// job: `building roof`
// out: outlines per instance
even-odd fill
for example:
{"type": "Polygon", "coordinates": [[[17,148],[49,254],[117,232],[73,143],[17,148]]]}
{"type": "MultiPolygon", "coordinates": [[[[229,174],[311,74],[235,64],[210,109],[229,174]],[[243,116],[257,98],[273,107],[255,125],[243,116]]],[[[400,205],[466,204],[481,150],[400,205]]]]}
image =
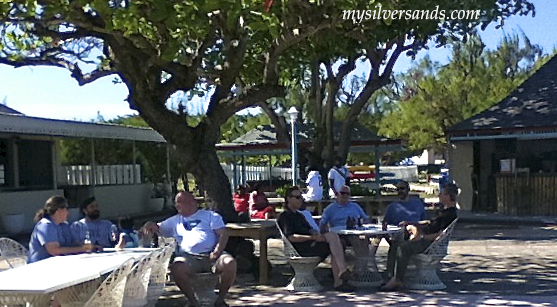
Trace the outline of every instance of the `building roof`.
{"type": "Polygon", "coordinates": [[[23,113],[20,112],[5,105],[1,104],[0,105],[0,113],[18,114],[22,115],[23,113]]]}
{"type": "MultiPolygon", "coordinates": [[[[217,150],[222,151],[239,151],[253,155],[262,154],[286,154],[290,153],[290,143],[278,143],[276,135],[276,131],[274,127],[270,125],[263,125],[249,131],[245,134],[229,143],[217,144],[217,150]]],[[[388,150],[401,150],[406,144],[401,140],[384,138],[379,136],[357,122],[353,129],[351,137],[352,141],[351,148],[351,152],[361,152],[370,151],[375,149],[388,150]]],[[[297,139],[300,146],[311,146],[315,130],[313,125],[305,124],[299,124],[298,127],[297,139]]],[[[338,122],[333,124],[333,132],[336,144],[340,136],[342,123],[338,122]]]]}
{"type": "Polygon", "coordinates": [[[152,129],[148,128],[134,127],[100,123],[93,123],[63,120],[50,119],[26,116],[19,114],[0,113],[0,134],[49,136],[58,137],[77,137],[107,139],[117,139],[156,142],[167,142],[159,133],[152,129]]]}
{"type": "Polygon", "coordinates": [[[464,136],[491,135],[500,135],[557,132],[557,56],[556,55],[500,102],[496,105],[468,119],[456,124],[446,131],[452,138],[456,136],[464,136]]]}

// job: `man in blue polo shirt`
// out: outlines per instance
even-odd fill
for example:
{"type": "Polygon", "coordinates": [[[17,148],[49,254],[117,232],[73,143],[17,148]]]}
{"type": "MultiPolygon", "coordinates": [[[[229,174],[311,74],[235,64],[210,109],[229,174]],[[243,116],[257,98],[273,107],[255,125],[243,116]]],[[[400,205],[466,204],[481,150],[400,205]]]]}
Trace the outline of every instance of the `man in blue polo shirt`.
{"type": "MultiPolygon", "coordinates": [[[[416,222],[427,219],[427,215],[425,211],[425,204],[419,197],[411,196],[409,195],[410,189],[408,182],[401,180],[396,184],[399,200],[393,202],[387,207],[383,221],[383,228],[386,229],[387,225],[392,225],[397,226],[402,222],[416,222]]],[[[403,242],[403,238],[394,237],[390,240],[387,240],[390,245],[388,256],[386,272],[389,277],[393,277],[397,247],[403,242]]]]}
{"type": "Polygon", "coordinates": [[[322,215],[320,223],[320,229],[322,233],[327,232],[330,227],[345,226],[348,218],[350,217],[356,219],[361,218],[365,221],[369,220],[361,207],[356,203],[350,201],[350,187],[343,185],[337,193],[336,201],[327,206],[322,215]]]}
{"type": "Polygon", "coordinates": [[[75,221],[71,226],[72,231],[76,238],[78,243],[82,244],[87,236],[89,241],[97,245],[99,245],[105,248],[113,247],[115,244],[119,235],[117,228],[113,223],[108,220],[100,218],[100,214],[99,205],[94,196],[89,198],[85,199],[81,205],[81,209],[84,216],[81,220],[75,221]]]}

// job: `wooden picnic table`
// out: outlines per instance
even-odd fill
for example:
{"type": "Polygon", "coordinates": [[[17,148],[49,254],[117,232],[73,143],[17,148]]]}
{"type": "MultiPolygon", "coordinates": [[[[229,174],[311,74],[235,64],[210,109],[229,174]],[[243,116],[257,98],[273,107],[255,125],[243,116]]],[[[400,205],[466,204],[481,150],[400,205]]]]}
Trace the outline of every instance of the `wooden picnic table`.
{"type": "Polygon", "coordinates": [[[241,237],[259,240],[260,257],[259,258],[259,284],[267,284],[269,279],[268,265],[268,246],[267,241],[270,236],[276,233],[276,225],[274,220],[260,220],[244,223],[230,223],[226,224],[227,230],[230,237],[241,237]]]}

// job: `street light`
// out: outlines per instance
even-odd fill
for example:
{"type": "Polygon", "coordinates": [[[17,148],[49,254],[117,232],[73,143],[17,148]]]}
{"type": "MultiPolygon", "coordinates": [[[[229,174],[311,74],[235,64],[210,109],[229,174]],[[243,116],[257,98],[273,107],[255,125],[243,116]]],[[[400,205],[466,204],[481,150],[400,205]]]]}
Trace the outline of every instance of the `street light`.
{"type": "Polygon", "coordinates": [[[291,107],[287,112],[289,116],[291,125],[291,138],[292,142],[291,146],[292,152],[292,185],[295,186],[297,182],[297,174],[296,170],[297,164],[297,142],[296,121],[299,113],[295,107],[291,107]]]}

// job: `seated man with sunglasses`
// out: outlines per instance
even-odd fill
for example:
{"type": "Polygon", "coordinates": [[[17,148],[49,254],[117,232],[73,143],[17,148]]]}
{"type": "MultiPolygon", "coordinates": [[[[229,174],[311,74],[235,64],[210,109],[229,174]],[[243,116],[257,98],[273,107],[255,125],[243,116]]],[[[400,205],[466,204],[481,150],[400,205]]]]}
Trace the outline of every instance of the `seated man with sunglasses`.
{"type": "MultiPolygon", "coordinates": [[[[401,180],[396,184],[399,200],[395,201],[388,205],[383,220],[383,228],[386,229],[387,225],[400,226],[398,225],[404,222],[416,222],[427,219],[427,214],[425,211],[425,204],[420,198],[409,194],[410,191],[408,182],[401,180]]],[[[395,262],[397,249],[404,238],[393,237],[392,239],[388,240],[390,247],[388,253],[388,258],[386,272],[389,278],[394,275],[395,262]]]]}
{"type": "Polygon", "coordinates": [[[346,266],[343,248],[338,235],[333,233],[328,233],[322,234],[315,230],[310,224],[310,219],[300,211],[303,203],[302,194],[298,186],[287,188],[286,194],[284,210],[279,216],[277,222],[283,233],[292,244],[298,253],[304,257],[320,257],[322,260],[331,254],[331,265],[333,273],[334,283],[335,290],[349,292],[356,290],[347,283],[350,275],[346,266]]]}

